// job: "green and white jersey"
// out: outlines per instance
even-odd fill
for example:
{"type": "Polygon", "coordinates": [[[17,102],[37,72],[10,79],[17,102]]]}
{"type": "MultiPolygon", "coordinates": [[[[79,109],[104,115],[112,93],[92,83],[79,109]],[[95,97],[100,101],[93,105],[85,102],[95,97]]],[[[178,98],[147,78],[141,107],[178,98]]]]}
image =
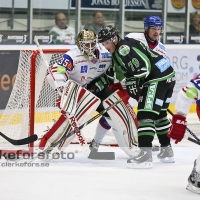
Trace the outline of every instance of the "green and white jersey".
{"type": "Polygon", "coordinates": [[[112,55],[113,63],[115,67],[115,71],[118,66],[122,71],[127,80],[131,78],[135,78],[140,79],[140,85],[144,85],[151,82],[156,82],[160,81],[165,80],[174,76],[175,72],[167,59],[159,54],[153,51],[143,43],[137,40],[130,38],[126,38],[122,40],[118,39],[120,40],[118,43],[115,51],[112,55]]]}

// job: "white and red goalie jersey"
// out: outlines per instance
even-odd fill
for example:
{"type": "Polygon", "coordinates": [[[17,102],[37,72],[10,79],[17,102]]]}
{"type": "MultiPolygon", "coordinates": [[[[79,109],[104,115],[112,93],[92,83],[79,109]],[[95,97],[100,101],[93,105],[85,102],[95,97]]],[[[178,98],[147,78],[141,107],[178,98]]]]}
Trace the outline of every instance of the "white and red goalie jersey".
{"type": "MultiPolygon", "coordinates": [[[[83,88],[93,80],[98,77],[102,74],[108,69],[111,64],[111,54],[100,44],[98,48],[95,53],[97,58],[94,59],[90,61],[86,59],[82,52],[77,48],[69,50],[69,51],[64,54],[62,58],[59,62],[54,64],[51,70],[56,81],[59,87],[64,86],[67,80],[70,79],[76,82],[82,86],[83,88]],[[64,69],[65,67],[66,71],[62,69],[64,69]]],[[[52,88],[56,89],[56,87],[53,79],[51,74],[47,74],[47,79],[52,88]]]]}

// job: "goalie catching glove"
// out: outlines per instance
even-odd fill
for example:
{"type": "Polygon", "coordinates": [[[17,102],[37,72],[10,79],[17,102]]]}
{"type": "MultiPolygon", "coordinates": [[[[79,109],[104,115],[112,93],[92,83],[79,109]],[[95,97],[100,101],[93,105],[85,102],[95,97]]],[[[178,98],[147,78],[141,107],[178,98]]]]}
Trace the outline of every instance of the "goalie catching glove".
{"type": "Polygon", "coordinates": [[[167,134],[170,138],[174,139],[176,144],[182,140],[186,131],[187,122],[185,117],[181,115],[177,114],[174,114],[172,120],[172,127],[170,131],[171,132],[167,134]]]}

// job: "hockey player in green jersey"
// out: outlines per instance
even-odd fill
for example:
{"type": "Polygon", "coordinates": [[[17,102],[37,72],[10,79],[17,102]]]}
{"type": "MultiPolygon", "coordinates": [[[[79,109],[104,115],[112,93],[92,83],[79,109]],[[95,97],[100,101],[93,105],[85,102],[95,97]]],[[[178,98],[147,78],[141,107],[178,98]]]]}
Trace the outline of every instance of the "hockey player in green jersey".
{"type": "Polygon", "coordinates": [[[170,138],[167,137],[171,124],[167,117],[167,113],[166,111],[169,105],[175,83],[175,72],[166,58],[151,50],[141,42],[131,38],[120,39],[118,30],[114,27],[109,25],[101,29],[98,35],[99,42],[103,44],[106,49],[112,54],[113,64],[115,68],[114,71],[121,70],[125,77],[125,84],[127,91],[132,98],[137,99],[139,96],[137,118],[139,122],[138,131],[138,139],[140,150],[138,155],[127,161],[129,167],[134,168],[152,168],[152,151],[151,151],[153,139],[156,131],[159,136],[159,141],[161,145],[161,151],[158,155],[158,158],[163,162],[174,162],[172,149],[170,143],[170,138]]]}

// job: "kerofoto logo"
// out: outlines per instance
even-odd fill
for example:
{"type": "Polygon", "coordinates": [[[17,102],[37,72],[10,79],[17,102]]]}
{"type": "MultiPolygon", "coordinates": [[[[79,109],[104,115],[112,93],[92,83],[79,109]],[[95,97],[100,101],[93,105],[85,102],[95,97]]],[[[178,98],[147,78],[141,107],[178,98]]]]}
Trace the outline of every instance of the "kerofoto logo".
{"type": "Polygon", "coordinates": [[[21,157],[25,160],[26,159],[32,159],[36,157],[37,157],[37,159],[45,160],[48,159],[57,159],[55,160],[62,159],[74,159],[75,157],[75,153],[73,152],[65,152],[61,151],[58,153],[59,152],[54,152],[49,154],[41,152],[37,153],[38,152],[29,153],[31,152],[23,152],[20,150],[16,152],[9,152],[11,153],[2,152],[2,150],[0,150],[0,159],[2,159],[4,157],[9,159],[10,160],[20,159],[21,157]]]}
{"type": "MultiPolygon", "coordinates": [[[[80,130],[78,130],[75,134],[77,135],[79,140],[81,144],[82,145],[86,144],[85,140],[81,134],[80,130]]],[[[75,117],[73,116],[69,118],[70,120],[71,125],[73,126],[74,130],[78,129],[78,128],[75,117]]]]}

